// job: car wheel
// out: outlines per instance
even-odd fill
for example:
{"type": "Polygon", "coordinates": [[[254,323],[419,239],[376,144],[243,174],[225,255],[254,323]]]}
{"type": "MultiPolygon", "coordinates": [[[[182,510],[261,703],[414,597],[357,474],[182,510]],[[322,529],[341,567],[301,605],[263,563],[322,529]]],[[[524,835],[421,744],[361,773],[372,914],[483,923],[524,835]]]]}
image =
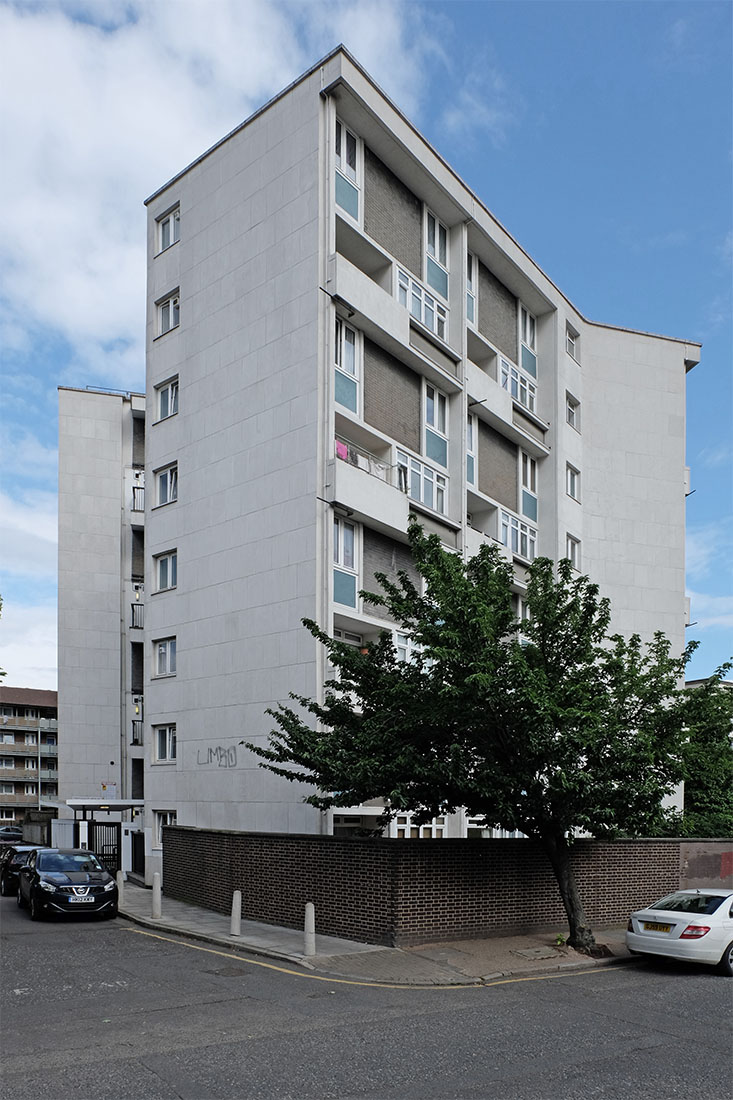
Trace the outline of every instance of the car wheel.
{"type": "Polygon", "coordinates": [[[42,916],[42,910],[31,891],[29,902],[29,911],[30,919],[34,921],[40,920],[42,916]]]}
{"type": "Polygon", "coordinates": [[[22,896],[20,886],[19,886],[17,891],[16,898],[18,908],[25,908],[26,903],[22,896]]]}
{"type": "Polygon", "coordinates": [[[9,896],[10,892],[11,892],[5,877],[1,877],[0,880],[0,896],[4,897],[9,896]]]}
{"type": "Polygon", "coordinates": [[[733,976],[733,940],[726,948],[718,965],[719,972],[727,976],[733,976]]]}

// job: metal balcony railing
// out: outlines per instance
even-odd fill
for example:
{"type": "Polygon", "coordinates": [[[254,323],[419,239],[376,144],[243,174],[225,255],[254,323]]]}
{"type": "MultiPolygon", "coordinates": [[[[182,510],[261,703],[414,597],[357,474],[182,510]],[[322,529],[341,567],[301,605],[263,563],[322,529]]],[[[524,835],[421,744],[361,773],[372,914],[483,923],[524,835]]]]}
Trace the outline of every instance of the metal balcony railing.
{"type": "Polygon", "coordinates": [[[145,487],[136,485],[132,487],[132,512],[144,512],[145,506],[145,487]]]}
{"type": "Polygon", "coordinates": [[[139,719],[133,719],[131,724],[132,726],[131,745],[143,745],[143,721],[139,719]]]}
{"type": "Polygon", "coordinates": [[[396,468],[384,460],[372,454],[363,448],[341,437],[335,436],[335,443],[336,457],[389,484],[398,484],[396,468]]]}
{"type": "Polygon", "coordinates": [[[133,602],[131,605],[131,627],[143,629],[144,624],[144,604],[137,602],[133,602]]]}

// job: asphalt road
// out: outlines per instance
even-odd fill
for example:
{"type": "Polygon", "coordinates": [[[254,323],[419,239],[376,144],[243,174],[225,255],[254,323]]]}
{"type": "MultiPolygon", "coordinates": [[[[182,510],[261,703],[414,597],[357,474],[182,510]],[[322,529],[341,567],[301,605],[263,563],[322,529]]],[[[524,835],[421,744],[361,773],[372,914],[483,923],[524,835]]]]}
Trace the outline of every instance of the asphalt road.
{"type": "Polygon", "coordinates": [[[646,963],[471,989],[389,989],[325,980],[280,965],[145,931],[119,919],[97,923],[88,916],[33,924],[11,899],[2,899],[2,997],[0,1001],[3,1062],[0,1096],[14,1100],[313,1100],[357,1100],[623,1100],[640,1097],[693,1100],[733,1094],[729,1011],[733,982],[703,968],[646,963]]]}

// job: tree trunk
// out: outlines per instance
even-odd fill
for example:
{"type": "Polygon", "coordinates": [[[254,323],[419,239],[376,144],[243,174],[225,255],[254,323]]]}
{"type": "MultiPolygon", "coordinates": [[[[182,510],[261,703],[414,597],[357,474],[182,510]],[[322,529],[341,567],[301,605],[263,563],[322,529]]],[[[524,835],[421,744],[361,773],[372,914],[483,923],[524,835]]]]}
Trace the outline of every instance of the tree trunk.
{"type": "Polygon", "coordinates": [[[570,858],[570,847],[565,836],[547,836],[539,838],[554,871],[562,901],[568,918],[570,935],[568,941],[569,945],[579,952],[591,954],[595,945],[595,939],[586,919],[570,858]]]}

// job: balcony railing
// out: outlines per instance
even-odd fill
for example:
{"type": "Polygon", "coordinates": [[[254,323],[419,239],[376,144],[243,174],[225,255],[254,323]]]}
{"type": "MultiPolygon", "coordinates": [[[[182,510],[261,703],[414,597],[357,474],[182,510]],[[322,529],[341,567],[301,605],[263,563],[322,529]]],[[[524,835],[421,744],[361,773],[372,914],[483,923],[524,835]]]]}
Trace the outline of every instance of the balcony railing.
{"type": "Polygon", "coordinates": [[[136,485],[132,487],[132,512],[144,512],[145,506],[145,487],[136,485]]]}
{"type": "Polygon", "coordinates": [[[137,602],[133,602],[131,605],[131,622],[130,624],[132,628],[138,628],[142,629],[144,626],[144,604],[137,602]]]}
{"type": "Polygon", "coordinates": [[[143,721],[139,719],[133,719],[131,723],[132,728],[131,739],[131,745],[143,745],[143,721]]]}
{"type": "Polygon", "coordinates": [[[395,467],[367,451],[363,448],[343,438],[336,436],[336,457],[348,463],[389,484],[397,484],[397,479],[394,475],[395,467]]]}

